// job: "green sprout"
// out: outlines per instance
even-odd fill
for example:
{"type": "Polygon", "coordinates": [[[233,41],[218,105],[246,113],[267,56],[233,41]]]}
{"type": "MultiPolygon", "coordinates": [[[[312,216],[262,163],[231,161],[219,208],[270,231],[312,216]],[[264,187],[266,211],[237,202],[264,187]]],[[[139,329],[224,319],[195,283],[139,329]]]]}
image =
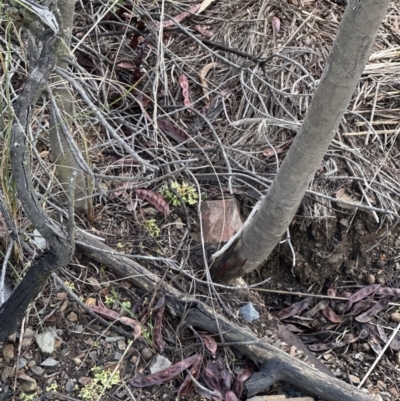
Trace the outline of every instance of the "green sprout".
{"type": "Polygon", "coordinates": [[[58,387],[57,383],[55,382],[51,383],[48,387],[47,385],[46,390],[48,392],[53,392],[57,391],[58,387]]]}
{"type": "Polygon", "coordinates": [[[160,235],[161,231],[157,224],[156,223],[155,219],[150,219],[145,222],[145,225],[150,236],[155,237],[160,235]]]}
{"type": "Polygon", "coordinates": [[[30,401],[35,399],[36,397],[37,399],[38,393],[36,392],[31,394],[27,394],[23,392],[22,392],[19,397],[20,400],[23,401],[30,401]]]}
{"type": "Polygon", "coordinates": [[[96,401],[103,392],[110,389],[115,385],[120,384],[120,376],[119,372],[113,373],[111,370],[96,366],[91,369],[94,373],[94,377],[91,383],[87,386],[82,388],[79,393],[80,399],[83,401],[96,401]]]}
{"type": "MultiPolygon", "coordinates": [[[[186,203],[189,205],[194,205],[198,203],[198,194],[195,186],[185,182],[180,183],[176,182],[171,182],[170,187],[177,193],[178,193],[184,203],[186,203]]],[[[163,194],[167,202],[171,203],[174,206],[180,206],[181,202],[174,192],[171,191],[167,185],[163,189],[163,194]]]]}

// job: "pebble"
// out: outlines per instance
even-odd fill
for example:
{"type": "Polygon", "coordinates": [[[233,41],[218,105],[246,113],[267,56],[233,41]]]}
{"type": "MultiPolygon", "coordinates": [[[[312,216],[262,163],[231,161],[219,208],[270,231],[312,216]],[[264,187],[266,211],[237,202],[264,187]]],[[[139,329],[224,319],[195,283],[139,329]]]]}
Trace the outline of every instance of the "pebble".
{"type": "Polygon", "coordinates": [[[376,279],[374,275],[372,274],[368,274],[366,277],[366,281],[368,285],[371,285],[375,283],[376,279]]]}
{"type": "Polygon", "coordinates": [[[154,354],[150,347],[146,347],[141,351],[141,355],[145,361],[150,360],[153,356],[154,354]]]}
{"type": "Polygon", "coordinates": [[[23,381],[19,386],[21,390],[25,393],[31,393],[35,392],[38,388],[38,386],[36,382],[34,381],[23,381]]]}
{"type": "Polygon", "coordinates": [[[35,365],[36,366],[32,366],[30,370],[37,375],[42,376],[44,372],[44,369],[39,366],[35,365]]]}
{"type": "Polygon", "coordinates": [[[158,354],[153,359],[150,369],[151,374],[157,373],[158,372],[162,370],[167,368],[172,365],[171,361],[170,361],[165,357],[158,354]]]}
{"type": "Polygon", "coordinates": [[[390,315],[391,321],[393,321],[395,323],[400,323],[400,314],[399,312],[395,312],[390,315]]]}
{"type": "Polygon", "coordinates": [[[78,317],[76,313],[75,312],[71,312],[67,315],[67,319],[71,322],[73,323],[77,321],[78,319],[78,317]]]}
{"type": "Polygon", "coordinates": [[[49,330],[46,331],[42,333],[39,333],[36,337],[36,342],[42,352],[46,354],[51,354],[54,352],[55,344],[55,337],[53,333],[49,330]]]}
{"type": "Polygon", "coordinates": [[[15,355],[14,348],[13,344],[6,344],[3,349],[3,357],[7,360],[9,360],[14,359],[15,355]]]}

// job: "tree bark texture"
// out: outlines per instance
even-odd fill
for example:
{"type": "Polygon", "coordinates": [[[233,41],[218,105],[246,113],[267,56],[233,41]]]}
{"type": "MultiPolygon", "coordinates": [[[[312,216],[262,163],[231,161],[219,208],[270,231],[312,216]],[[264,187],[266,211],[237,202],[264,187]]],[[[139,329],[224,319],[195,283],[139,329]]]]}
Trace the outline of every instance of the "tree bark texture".
{"type": "Polygon", "coordinates": [[[254,270],[264,262],[282,238],[300,205],[305,193],[333,138],[367,62],[380,25],[390,4],[390,0],[349,0],[336,37],[330,56],[311,104],[299,131],[257,213],[235,242],[228,248],[226,252],[215,260],[211,267],[211,276],[216,281],[225,282],[254,270]]]}
{"type": "Polygon", "coordinates": [[[56,38],[50,33],[47,37],[43,36],[44,40],[40,56],[14,106],[14,117],[11,130],[10,155],[12,173],[16,186],[18,198],[27,216],[49,245],[50,250],[32,264],[24,278],[11,296],[0,308],[0,342],[16,330],[20,324],[30,303],[37,297],[51,273],[68,264],[75,250],[73,240],[58,227],[54,225],[43,212],[36,198],[30,167],[30,149],[26,134],[31,117],[31,110],[47,84],[51,72],[54,68],[56,56],[53,46],[56,38]]]}
{"type": "Polygon", "coordinates": [[[190,297],[165,283],[161,282],[160,278],[126,256],[119,255],[111,248],[89,235],[79,231],[77,235],[77,247],[87,255],[105,266],[114,272],[132,283],[146,293],[153,294],[157,290],[159,296],[166,295],[166,303],[171,314],[182,319],[184,325],[191,326],[205,330],[212,334],[220,335],[224,342],[235,342],[233,348],[262,365],[262,369],[245,383],[249,395],[255,394],[280,380],[290,383],[304,390],[307,394],[321,397],[327,401],[373,401],[374,398],[350,385],[318,370],[272,346],[262,339],[258,339],[248,330],[228,320],[203,303],[190,297]]]}
{"type": "MultiPolygon", "coordinates": [[[[50,123],[49,136],[53,161],[57,168],[57,176],[64,190],[64,194],[68,192],[69,180],[73,171],[77,172],[75,183],[75,210],[79,213],[86,213],[88,208],[87,193],[87,187],[84,174],[77,161],[66,138],[68,134],[72,140],[71,130],[72,124],[75,118],[75,104],[76,100],[72,91],[67,81],[58,75],[52,79],[53,83],[53,92],[55,100],[62,121],[61,123],[52,106],[50,110],[50,123]]],[[[59,0],[57,3],[57,18],[60,30],[55,46],[55,50],[57,55],[57,66],[64,69],[68,67],[60,58],[70,56],[70,44],[73,25],[73,21],[75,0],[59,0]]]]}

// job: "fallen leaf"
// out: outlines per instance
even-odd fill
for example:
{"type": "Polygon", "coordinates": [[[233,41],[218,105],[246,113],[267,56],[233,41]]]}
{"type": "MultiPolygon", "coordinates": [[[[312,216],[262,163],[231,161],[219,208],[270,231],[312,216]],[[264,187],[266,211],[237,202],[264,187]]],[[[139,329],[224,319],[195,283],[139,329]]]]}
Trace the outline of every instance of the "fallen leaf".
{"type": "Polygon", "coordinates": [[[363,323],[367,322],[373,319],[376,315],[378,313],[381,311],[388,305],[389,301],[389,297],[383,297],[377,301],[374,306],[373,306],[368,310],[364,313],[356,317],[355,320],[356,320],[363,323]]]}
{"type": "Polygon", "coordinates": [[[191,366],[195,363],[198,358],[198,354],[185,359],[171,366],[156,373],[141,377],[137,377],[128,381],[133,386],[142,388],[151,386],[162,383],[169,380],[178,375],[191,366]]]}
{"type": "MultiPolygon", "coordinates": [[[[192,104],[190,97],[189,88],[189,83],[187,77],[183,74],[182,74],[179,80],[180,85],[182,89],[182,94],[184,98],[184,105],[191,108],[192,104]]],[[[189,113],[191,113],[191,110],[188,110],[189,113]]]]}
{"type": "Polygon", "coordinates": [[[273,30],[273,31],[275,34],[279,33],[281,24],[280,19],[277,17],[275,16],[271,18],[271,22],[273,30]]]}
{"type": "Polygon", "coordinates": [[[298,314],[309,307],[313,302],[315,300],[311,297],[308,297],[303,300],[294,304],[289,307],[282,310],[277,313],[277,317],[281,320],[283,320],[298,314]]]}
{"type": "Polygon", "coordinates": [[[209,351],[210,351],[213,356],[215,356],[217,349],[217,344],[215,340],[209,335],[205,334],[200,334],[201,339],[202,339],[204,344],[209,351]]]}

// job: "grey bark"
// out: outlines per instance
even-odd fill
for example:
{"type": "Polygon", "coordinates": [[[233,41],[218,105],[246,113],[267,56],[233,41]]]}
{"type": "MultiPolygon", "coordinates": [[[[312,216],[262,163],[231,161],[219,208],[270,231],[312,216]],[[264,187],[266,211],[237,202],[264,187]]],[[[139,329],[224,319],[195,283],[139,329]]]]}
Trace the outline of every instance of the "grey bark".
{"type": "MultiPolygon", "coordinates": [[[[88,208],[87,193],[87,187],[84,174],[75,158],[64,135],[71,135],[71,129],[75,114],[75,99],[68,83],[60,76],[53,77],[53,92],[55,99],[56,105],[59,110],[62,120],[60,121],[53,108],[50,109],[50,123],[49,136],[51,147],[51,154],[54,162],[57,168],[57,176],[64,190],[64,195],[68,190],[69,180],[73,171],[77,171],[75,187],[75,210],[80,213],[86,213],[88,208]]],[[[75,0],[59,0],[57,3],[57,10],[56,14],[60,30],[55,46],[57,57],[57,66],[64,69],[68,67],[60,58],[70,56],[70,44],[72,32],[75,0]]]]}
{"type": "Polygon", "coordinates": [[[216,281],[228,281],[258,268],[267,258],[282,238],[300,205],[305,193],[333,138],[370,55],[380,25],[390,4],[390,0],[349,0],[321,80],[303,123],[272,184],[261,205],[260,209],[243,232],[224,254],[215,260],[211,268],[211,276],[216,281]]]}
{"type": "Polygon", "coordinates": [[[31,119],[31,110],[47,83],[51,72],[54,68],[56,56],[53,46],[55,42],[55,38],[51,32],[47,37],[42,35],[43,44],[40,56],[14,106],[14,117],[11,130],[10,155],[12,174],[15,181],[18,196],[26,215],[32,222],[35,227],[49,244],[50,250],[34,261],[23,279],[11,296],[0,308],[0,341],[2,341],[17,329],[25,315],[29,303],[35,299],[42,289],[51,273],[69,262],[75,250],[72,238],[59,227],[54,225],[43,212],[36,198],[30,168],[30,150],[27,144],[26,131],[31,119]]]}

